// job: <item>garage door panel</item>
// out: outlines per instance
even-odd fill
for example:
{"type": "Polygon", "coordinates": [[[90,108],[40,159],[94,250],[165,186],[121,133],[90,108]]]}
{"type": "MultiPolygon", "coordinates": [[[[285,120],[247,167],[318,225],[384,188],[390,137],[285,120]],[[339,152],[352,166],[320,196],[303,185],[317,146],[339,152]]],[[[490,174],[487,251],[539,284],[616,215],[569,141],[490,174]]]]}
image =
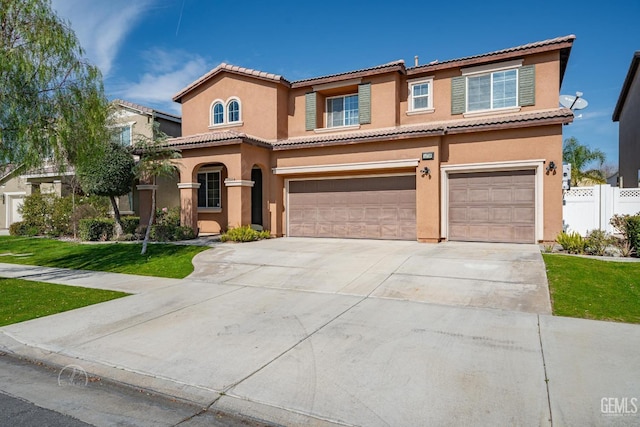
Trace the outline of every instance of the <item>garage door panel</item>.
{"type": "Polygon", "coordinates": [[[510,242],[522,242],[533,243],[535,239],[535,170],[513,171],[460,173],[449,175],[448,239],[455,240],[510,242]]]}
{"type": "Polygon", "coordinates": [[[294,236],[323,237],[336,237],[416,240],[416,178],[412,175],[407,176],[397,176],[297,181],[289,181],[288,218],[289,235],[294,236]],[[307,224],[313,224],[312,230],[307,224]]]}

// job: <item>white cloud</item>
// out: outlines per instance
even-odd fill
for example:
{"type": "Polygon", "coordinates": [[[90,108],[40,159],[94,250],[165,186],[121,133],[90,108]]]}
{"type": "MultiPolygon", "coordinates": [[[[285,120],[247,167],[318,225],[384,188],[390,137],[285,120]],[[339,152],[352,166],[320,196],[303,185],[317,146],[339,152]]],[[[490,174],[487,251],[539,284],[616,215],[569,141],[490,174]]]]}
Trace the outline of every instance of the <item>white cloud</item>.
{"type": "Polygon", "coordinates": [[[146,71],[137,82],[125,84],[116,90],[116,95],[121,98],[144,105],[176,111],[180,111],[180,106],[171,100],[172,96],[209,70],[206,60],[201,56],[187,53],[182,51],[170,51],[157,49],[146,52],[143,56],[146,71]]]}
{"type": "Polygon", "coordinates": [[[105,77],[109,75],[114,60],[122,43],[129,32],[138,21],[152,0],[121,0],[97,1],[75,0],[52,0],[52,6],[61,18],[69,20],[74,30],[87,54],[88,58],[99,67],[105,77]]]}

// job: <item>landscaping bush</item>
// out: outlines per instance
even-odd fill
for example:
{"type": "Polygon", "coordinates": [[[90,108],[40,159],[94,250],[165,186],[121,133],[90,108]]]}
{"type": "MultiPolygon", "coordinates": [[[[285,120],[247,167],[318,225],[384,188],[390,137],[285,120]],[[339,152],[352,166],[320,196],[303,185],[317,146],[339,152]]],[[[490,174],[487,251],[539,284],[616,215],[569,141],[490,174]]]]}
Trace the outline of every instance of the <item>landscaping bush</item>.
{"type": "Polygon", "coordinates": [[[81,219],[79,225],[79,238],[86,241],[102,241],[111,240],[114,234],[114,227],[115,223],[113,219],[107,218],[93,218],[89,219],[81,219]]]}
{"type": "Polygon", "coordinates": [[[634,252],[638,255],[640,247],[640,215],[637,214],[633,216],[629,215],[615,215],[611,218],[610,223],[623,237],[623,241],[619,243],[619,247],[622,247],[624,252],[629,247],[629,254],[634,252]]]}
{"type": "Polygon", "coordinates": [[[125,217],[121,217],[121,220],[123,228],[123,234],[136,234],[136,230],[138,227],[140,223],[140,217],[134,216],[123,216],[125,217]]]}
{"type": "Polygon", "coordinates": [[[26,222],[21,221],[19,222],[15,222],[10,225],[9,230],[9,234],[13,236],[26,236],[27,234],[27,227],[25,223],[26,222]]]}
{"type": "Polygon", "coordinates": [[[609,246],[614,245],[614,238],[606,232],[599,229],[595,229],[588,233],[586,239],[584,240],[585,248],[585,252],[588,254],[600,256],[604,256],[609,246]]]}
{"type": "Polygon", "coordinates": [[[51,207],[50,220],[47,226],[47,234],[50,236],[57,237],[63,235],[70,235],[73,231],[71,219],[73,211],[73,202],[71,197],[65,197],[63,198],[54,196],[50,198],[51,207]]]}
{"type": "Polygon", "coordinates": [[[585,249],[585,241],[579,233],[575,232],[571,233],[561,232],[556,239],[559,244],[568,252],[574,254],[580,254],[584,253],[585,249]]]}
{"type": "Polygon", "coordinates": [[[271,238],[269,230],[258,231],[254,230],[248,225],[230,229],[225,233],[221,235],[221,241],[247,242],[271,238]]]}
{"type": "Polygon", "coordinates": [[[161,242],[183,240],[187,240],[195,238],[195,232],[189,227],[185,226],[165,225],[157,224],[152,226],[151,233],[151,239],[157,241],[161,242]]]}
{"type": "Polygon", "coordinates": [[[42,194],[39,192],[35,192],[25,198],[21,208],[22,220],[25,224],[27,228],[31,229],[37,234],[45,234],[48,230],[50,223],[53,206],[52,199],[53,195],[47,194],[42,194]]]}

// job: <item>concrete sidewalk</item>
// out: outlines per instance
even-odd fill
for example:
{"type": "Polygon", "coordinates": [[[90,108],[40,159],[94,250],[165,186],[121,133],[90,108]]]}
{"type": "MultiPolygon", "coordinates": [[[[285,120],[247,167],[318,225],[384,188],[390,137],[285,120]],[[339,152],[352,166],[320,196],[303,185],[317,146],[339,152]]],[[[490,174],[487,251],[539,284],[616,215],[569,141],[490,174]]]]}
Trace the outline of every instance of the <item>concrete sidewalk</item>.
{"type": "MultiPolygon", "coordinates": [[[[282,285],[277,274],[271,275],[274,286],[246,285],[232,273],[233,282],[215,283],[215,276],[177,280],[0,264],[0,275],[128,291],[137,295],[0,328],[0,350],[60,366],[75,364],[96,375],[184,399],[212,409],[235,412],[286,425],[555,425],[637,425],[640,421],[629,399],[640,399],[640,367],[637,362],[640,326],[564,318],[527,312],[429,303],[375,295],[375,289],[365,293],[302,289],[282,285]],[[618,414],[626,398],[627,415],[618,414]]],[[[245,269],[227,258],[228,270],[245,269]]],[[[228,248],[221,244],[205,254],[228,248]]],[[[262,245],[253,245],[250,250],[262,250],[262,245]]]]}

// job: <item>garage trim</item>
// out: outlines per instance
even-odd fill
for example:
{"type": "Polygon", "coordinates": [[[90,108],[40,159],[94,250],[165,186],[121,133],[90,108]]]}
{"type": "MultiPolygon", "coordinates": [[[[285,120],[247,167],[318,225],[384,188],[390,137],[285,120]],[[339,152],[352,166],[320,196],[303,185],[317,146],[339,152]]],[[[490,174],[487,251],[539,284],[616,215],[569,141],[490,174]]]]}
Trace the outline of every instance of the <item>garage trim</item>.
{"type": "Polygon", "coordinates": [[[416,168],[419,164],[419,159],[406,159],[402,160],[382,161],[337,164],[304,166],[282,167],[277,167],[272,169],[272,172],[277,175],[289,174],[312,173],[341,172],[379,169],[403,169],[412,167],[416,168]]]}
{"type": "Polygon", "coordinates": [[[329,176],[322,176],[287,178],[284,180],[285,200],[285,214],[286,228],[285,226],[286,236],[290,235],[289,227],[290,223],[289,212],[290,214],[290,202],[289,198],[290,192],[289,188],[291,181],[308,181],[315,180],[338,179],[368,178],[377,178],[399,176],[411,176],[415,177],[415,173],[391,173],[373,174],[351,175],[329,176]]]}
{"type": "Polygon", "coordinates": [[[449,207],[449,173],[458,173],[491,172],[504,171],[529,170],[535,169],[535,237],[536,241],[542,241],[544,232],[543,227],[544,222],[543,213],[543,181],[545,160],[541,159],[536,160],[482,163],[463,164],[440,166],[442,187],[441,196],[441,238],[448,239],[449,231],[448,215],[449,207]]]}

